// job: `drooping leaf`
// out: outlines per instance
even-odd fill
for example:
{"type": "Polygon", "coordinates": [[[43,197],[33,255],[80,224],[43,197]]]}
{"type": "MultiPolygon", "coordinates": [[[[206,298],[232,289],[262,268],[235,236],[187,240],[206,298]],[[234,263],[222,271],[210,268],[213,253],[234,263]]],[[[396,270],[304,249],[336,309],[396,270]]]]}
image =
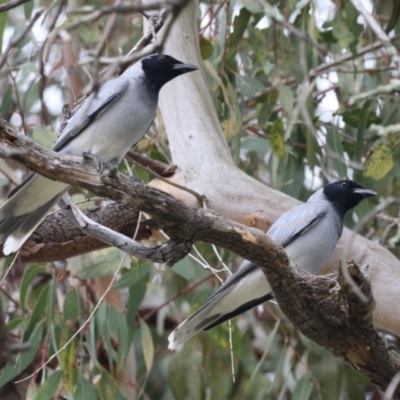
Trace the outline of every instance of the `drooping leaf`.
{"type": "Polygon", "coordinates": [[[21,310],[24,315],[26,308],[26,300],[28,292],[29,287],[33,281],[38,275],[39,273],[42,269],[39,265],[34,264],[29,266],[24,270],[24,272],[21,284],[20,293],[20,300],[21,310]]]}
{"type": "Polygon", "coordinates": [[[388,33],[394,29],[400,17],[400,2],[398,1],[393,1],[392,4],[392,11],[390,15],[390,18],[385,30],[386,32],[387,33],[388,33]]]}
{"type": "Polygon", "coordinates": [[[265,153],[271,150],[271,146],[268,140],[262,138],[250,137],[246,137],[241,139],[241,148],[245,150],[252,151],[260,153],[265,153]]]}
{"type": "Polygon", "coordinates": [[[203,36],[200,39],[200,49],[201,57],[203,60],[207,59],[211,57],[213,53],[213,45],[211,41],[203,36]]]}
{"type": "Polygon", "coordinates": [[[140,326],[142,345],[144,358],[147,371],[147,373],[150,373],[152,367],[154,356],[154,345],[150,330],[147,324],[142,320],[141,321],[140,326]]]}
{"type": "Polygon", "coordinates": [[[62,381],[62,371],[58,370],[51,374],[44,382],[39,388],[35,395],[34,400],[52,400],[55,396],[59,388],[62,381]]]}
{"type": "Polygon", "coordinates": [[[79,294],[77,290],[73,289],[73,290],[68,291],[66,295],[64,300],[63,315],[63,320],[65,324],[68,320],[74,322],[78,321],[81,309],[80,300],[79,294]]]}
{"type": "Polygon", "coordinates": [[[36,325],[31,334],[27,339],[26,337],[26,342],[29,342],[30,347],[28,351],[22,352],[17,355],[15,362],[13,359],[9,362],[6,365],[3,369],[0,374],[0,387],[4,386],[7,383],[13,379],[21,373],[28,366],[32,363],[35,358],[37,354],[38,349],[42,339],[43,329],[43,323],[41,323],[36,325]]]}
{"type": "Polygon", "coordinates": [[[332,22],[332,32],[339,44],[343,48],[349,48],[353,51],[355,51],[355,46],[358,40],[360,35],[364,28],[362,25],[357,22],[359,14],[354,5],[349,1],[345,1],[340,3],[334,18],[332,22]]]}
{"type": "Polygon", "coordinates": [[[78,374],[76,389],[74,394],[74,398],[76,399],[93,400],[97,400],[96,394],[94,390],[93,385],[84,377],[80,374],[78,374]]]}
{"type": "Polygon", "coordinates": [[[274,123],[271,128],[269,132],[270,142],[274,153],[278,159],[282,159],[285,157],[286,153],[286,148],[284,140],[284,131],[283,124],[281,118],[278,118],[274,123]]]}
{"type": "Polygon", "coordinates": [[[364,106],[362,109],[358,108],[347,110],[341,113],[344,122],[349,125],[357,129],[361,120],[365,121],[365,127],[368,128],[372,124],[380,124],[383,120],[377,116],[376,113],[369,109],[371,102],[367,102],[367,107],[364,106]]]}
{"type": "Polygon", "coordinates": [[[365,176],[377,180],[381,179],[390,172],[394,165],[392,152],[390,148],[386,144],[381,144],[372,154],[367,161],[366,167],[364,173],[365,176]]]}
{"type": "Polygon", "coordinates": [[[328,159],[330,159],[333,164],[334,169],[337,173],[340,179],[341,178],[347,177],[347,168],[344,162],[344,155],[343,146],[339,134],[337,126],[332,126],[327,133],[326,139],[330,154],[328,154],[328,159]]]}
{"type": "Polygon", "coordinates": [[[118,385],[114,378],[103,368],[98,372],[102,375],[93,386],[97,399],[98,400],[111,400],[109,399],[118,400],[127,400],[122,394],[118,385]]]}
{"type": "Polygon", "coordinates": [[[310,372],[306,372],[298,382],[294,391],[292,399],[295,400],[309,400],[312,392],[313,386],[314,386],[311,380],[311,374],[310,372]]]}
{"type": "Polygon", "coordinates": [[[233,47],[237,45],[243,36],[244,33],[246,29],[251,16],[251,13],[245,8],[241,8],[239,15],[236,16],[233,23],[233,31],[230,36],[229,39],[229,45],[233,47]]]}
{"type": "Polygon", "coordinates": [[[281,85],[279,88],[279,93],[278,97],[284,109],[289,115],[292,113],[294,104],[294,96],[292,91],[289,87],[285,85],[281,85]]]}
{"type": "Polygon", "coordinates": [[[137,265],[133,265],[131,269],[123,274],[121,278],[116,282],[114,283],[113,287],[120,289],[131,287],[139,281],[150,272],[151,264],[147,262],[140,261],[137,265]]]}
{"type": "Polygon", "coordinates": [[[253,381],[260,368],[264,361],[273,342],[280,324],[280,321],[277,321],[274,326],[272,330],[269,333],[265,342],[264,348],[264,352],[258,363],[254,369],[250,379],[250,381],[253,381]]]}

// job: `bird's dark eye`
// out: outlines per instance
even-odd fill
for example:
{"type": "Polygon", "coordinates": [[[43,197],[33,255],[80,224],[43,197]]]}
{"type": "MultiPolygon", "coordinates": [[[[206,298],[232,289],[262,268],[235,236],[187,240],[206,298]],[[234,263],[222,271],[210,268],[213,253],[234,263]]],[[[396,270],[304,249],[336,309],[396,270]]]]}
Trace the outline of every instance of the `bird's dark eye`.
{"type": "Polygon", "coordinates": [[[345,181],[341,183],[341,186],[345,187],[349,186],[349,182],[347,181],[345,181]]]}

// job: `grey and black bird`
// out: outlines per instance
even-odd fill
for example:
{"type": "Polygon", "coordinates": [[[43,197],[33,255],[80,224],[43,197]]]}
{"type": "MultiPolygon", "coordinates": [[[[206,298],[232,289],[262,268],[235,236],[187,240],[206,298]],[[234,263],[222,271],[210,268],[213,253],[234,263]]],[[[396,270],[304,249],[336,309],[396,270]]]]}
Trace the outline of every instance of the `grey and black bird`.
{"type": "MultiPolygon", "coordinates": [[[[351,180],[342,180],[327,185],[314,193],[307,202],[292,209],[281,216],[270,228],[267,234],[270,238],[283,247],[290,258],[297,266],[313,274],[318,274],[327,262],[334,250],[342,233],[344,217],[346,213],[365,199],[376,195],[375,191],[370,190],[351,180]]],[[[226,281],[208,300],[198,311],[179,325],[169,336],[169,348],[174,349],[202,330],[208,330],[237,315],[244,312],[273,298],[271,288],[262,270],[253,263],[245,260],[236,272],[229,277],[226,281]]]]}
{"type": "MultiPolygon", "coordinates": [[[[159,93],[164,84],[181,75],[199,69],[195,66],[183,63],[168,55],[153,55],[140,60],[118,77],[104,83],[97,92],[90,95],[68,122],[52,149],[63,154],[80,156],[87,151],[105,162],[118,164],[132,146],[140,141],[149,128],[156,115],[159,93]]],[[[4,243],[3,251],[5,255],[18,251],[49,211],[69,188],[67,184],[48,179],[38,174],[31,174],[25,181],[12,191],[11,197],[0,209],[0,243],[4,243]]]]}

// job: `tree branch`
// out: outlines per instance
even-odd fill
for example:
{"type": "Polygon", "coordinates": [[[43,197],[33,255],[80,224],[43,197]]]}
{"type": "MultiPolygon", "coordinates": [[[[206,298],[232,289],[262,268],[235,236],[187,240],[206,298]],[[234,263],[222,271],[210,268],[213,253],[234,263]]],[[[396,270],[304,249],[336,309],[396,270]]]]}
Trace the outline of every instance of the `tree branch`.
{"type": "MultiPolygon", "coordinates": [[[[31,169],[51,179],[56,179],[69,184],[81,186],[99,195],[126,202],[127,205],[150,214],[155,218],[157,227],[162,229],[178,243],[192,243],[196,241],[210,242],[234,252],[252,261],[262,268],[270,283],[281,307],[288,317],[303,333],[362,373],[383,390],[387,387],[400,366],[400,356],[389,348],[373,327],[372,314],[374,305],[370,283],[354,264],[348,270],[370,301],[366,304],[360,304],[359,298],[353,295],[351,289],[343,278],[339,277],[341,288],[330,277],[316,277],[303,271],[296,271],[282,248],[268,238],[262,231],[246,227],[228,219],[211,210],[192,208],[160,190],[150,187],[139,181],[130,179],[120,173],[112,166],[91,160],[59,154],[43,148],[24,136],[18,136],[10,125],[5,121],[0,119],[0,140],[7,144],[8,152],[3,145],[3,155],[21,162],[31,169]],[[19,152],[13,151],[18,146],[19,152]]],[[[102,232],[103,237],[111,238],[109,234],[102,232]]],[[[400,392],[396,392],[396,398],[400,398],[400,392]]],[[[94,234],[96,230],[91,227],[90,231],[94,234]]],[[[169,250],[173,250],[173,243],[169,250]]]]}
{"type": "MultiPolygon", "coordinates": [[[[252,261],[262,268],[270,283],[281,308],[296,327],[313,340],[366,376],[381,389],[385,390],[400,367],[400,355],[389,349],[384,340],[375,330],[373,326],[372,313],[374,306],[370,282],[353,262],[349,267],[349,272],[370,301],[365,304],[361,303],[345,280],[339,275],[339,285],[331,277],[317,277],[296,269],[290,262],[284,250],[265,235],[262,231],[244,226],[228,219],[211,210],[191,208],[166,193],[124,176],[111,166],[76,157],[66,156],[42,148],[24,136],[17,136],[7,122],[0,120],[0,140],[8,144],[1,149],[3,156],[7,156],[22,163],[33,170],[51,179],[57,179],[66,183],[78,185],[90,190],[98,195],[124,201],[130,206],[148,213],[155,218],[158,228],[162,228],[171,237],[179,243],[192,243],[196,241],[210,242],[234,252],[252,261]]],[[[400,399],[400,389],[397,390],[394,398],[400,399]]]]}

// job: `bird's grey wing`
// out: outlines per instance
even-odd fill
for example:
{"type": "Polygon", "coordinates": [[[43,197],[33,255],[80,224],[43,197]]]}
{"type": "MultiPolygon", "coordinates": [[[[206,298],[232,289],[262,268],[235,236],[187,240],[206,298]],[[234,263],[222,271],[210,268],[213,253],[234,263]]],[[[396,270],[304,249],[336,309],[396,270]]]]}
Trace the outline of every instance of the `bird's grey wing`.
{"type": "MultiPolygon", "coordinates": [[[[53,147],[52,151],[59,151],[67,144],[84,130],[95,120],[112,104],[124,93],[128,85],[128,80],[117,78],[107,82],[100,88],[98,92],[91,95],[88,98],[78,111],[74,114],[68,122],[63,132],[53,147]]],[[[10,192],[9,197],[11,197],[23,188],[35,175],[32,171],[24,180],[10,192]]]]}
{"type": "Polygon", "coordinates": [[[328,204],[323,201],[314,201],[305,203],[296,207],[282,215],[270,228],[267,234],[269,237],[283,247],[287,246],[297,238],[305,233],[313,226],[320,221],[323,216],[328,212],[328,204]]]}
{"type": "Polygon", "coordinates": [[[126,90],[129,84],[128,80],[125,78],[119,77],[103,84],[98,91],[87,98],[81,107],[71,118],[65,127],[63,132],[55,144],[53,148],[54,151],[59,151],[82,132],[91,124],[108,108],[116,101],[119,99],[126,90]]]}

